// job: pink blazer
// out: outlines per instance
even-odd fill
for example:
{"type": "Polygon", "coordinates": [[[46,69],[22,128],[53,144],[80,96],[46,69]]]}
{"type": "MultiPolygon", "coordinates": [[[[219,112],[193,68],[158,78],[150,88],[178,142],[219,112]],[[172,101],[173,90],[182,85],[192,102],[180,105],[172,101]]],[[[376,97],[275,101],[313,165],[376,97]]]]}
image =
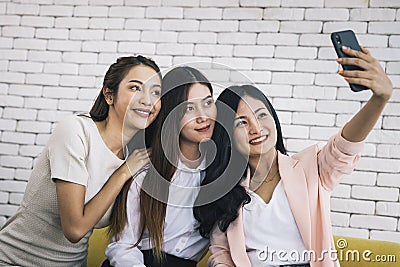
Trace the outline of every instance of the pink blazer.
{"type": "MultiPolygon", "coordinates": [[[[315,252],[318,258],[322,251],[335,249],[330,218],[330,193],[339,182],[342,175],[351,173],[359,158],[358,153],[362,150],[363,142],[353,143],[346,140],[341,136],[341,131],[329,139],[325,146],[317,145],[312,146],[290,157],[279,153],[278,158],[279,169],[286,194],[293,214],[306,248],[315,252]]],[[[226,232],[222,232],[216,226],[211,237],[209,265],[219,267],[226,266],[251,267],[250,261],[246,253],[245,240],[242,219],[242,209],[240,209],[238,218],[230,224],[226,232]]],[[[340,266],[338,261],[332,261],[328,254],[323,261],[314,261],[310,262],[311,267],[335,267],[340,266]]]]}

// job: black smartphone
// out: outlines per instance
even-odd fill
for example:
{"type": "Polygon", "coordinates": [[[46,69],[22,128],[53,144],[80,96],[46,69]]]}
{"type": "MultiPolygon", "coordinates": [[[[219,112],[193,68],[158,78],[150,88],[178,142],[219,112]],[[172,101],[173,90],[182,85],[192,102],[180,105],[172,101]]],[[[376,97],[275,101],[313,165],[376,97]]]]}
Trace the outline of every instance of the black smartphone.
{"type": "MultiPolygon", "coordinates": [[[[347,30],[343,31],[335,32],[331,33],[331,39],[336,52],[339,58],[348,57],[352,57],[352,56],[345,54],[342,50],[342,46],[346,46],[354,50],[361,51],[361,49],[356,37],[355,33],[351,30],[347,30]]],[[[362,85],[355,84],[349,83],[350,87],[352,91],[357,92],[365,90],[366,90],[370,89],[362,85]]],[[[342,65],[343,69],[346,70],[363,70],[363,69],[357,66],[353,65],[342,65]]]]}

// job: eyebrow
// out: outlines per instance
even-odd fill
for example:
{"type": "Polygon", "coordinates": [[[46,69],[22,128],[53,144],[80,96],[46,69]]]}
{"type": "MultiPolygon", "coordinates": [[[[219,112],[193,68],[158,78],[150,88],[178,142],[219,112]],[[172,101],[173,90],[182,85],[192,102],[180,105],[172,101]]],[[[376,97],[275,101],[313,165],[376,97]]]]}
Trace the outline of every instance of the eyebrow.
{"type": "MultiPolygon", "coordinates": [[[[208,99],[213,97],[211,95],[207,95],[209,96],[204,97],[201,101],[207,100],[208,99]]],[[[187,104],[195,104],[193,102],[187,101],[187,104]]]]}
{"type": "Polygon", "coordinates": [[[237,117],[233,120],[236,121],[234,120],[244,119],[248,117],[246,116],[241,116],[237,117]]]}
{"type": "Polygon", "coordinates": [[[258,109],[253,112],[256,113],[263,109],[266,109],[263,107],[259,108],[258,109]]]}
{"type": "MultiPolygon", "coordinates": [[[[237,117],[233,120],[236,121],[234,120],[244,119],[248,117],[246,116],[241,116],[237,117]]],[[[265,109],[266,108],[262,107],[257,109],[254,111],[254,115],[255,114],[261,110],[265,109]]]]}
{"type": "MultiPolygon", "coordinates": [[[[141,81],[139,80],[129,80],[128,83],[134,82],[135,83],[139,83],[141,85],[145,84],[141,81]]],[[[152,87],[160,87],[161,89],[161,85],[159,84],[153,84],[152,87]]]]}
{"type": "Polygon", "coordinates": [[[139,84],[143,85],[143,82],[139,80],[131,80],[127,81],[130,83],[131,82],[139,83],[139,84]]]}

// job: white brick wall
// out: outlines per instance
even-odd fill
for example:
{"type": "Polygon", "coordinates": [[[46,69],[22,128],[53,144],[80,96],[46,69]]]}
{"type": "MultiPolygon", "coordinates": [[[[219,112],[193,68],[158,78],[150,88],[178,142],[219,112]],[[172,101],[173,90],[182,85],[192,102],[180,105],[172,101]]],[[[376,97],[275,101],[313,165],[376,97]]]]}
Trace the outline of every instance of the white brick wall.
{"type": "Polygon", "coordinates": [[[64,116],[77,112],[87,112],[96,96],[104,74],[108,67],[118,56],[141,53],[154,58],[163,69],[184,62],[198,61],[218,63],[241,70],[240,74],[220,69],[204,70],[210,79],[224,84],[230,81],[244,83],[249,77],[268,95],[278,111],[287,148],[293,153],[319,141],[325,141],[341,127],[369,98],[370,92],[352,93],[343,79],[336,74],[339,69],[329,35],[333,31],[351,28],[357,33],[359,41],[371,50],[391,76],[395,89],[392,99],[367,140],[361,160],[352,174],[344,177],[341,184],[332,192],[332,221],[335,234],[400,242],[400,208],[399,199],[400,175],[400,1],[396,0],[195,0],[39,0],[33,1],[9,0],[0,3],[0,226],[15,212],[20,202],[35,159],[43,149],[55,124],[64,116]]]}

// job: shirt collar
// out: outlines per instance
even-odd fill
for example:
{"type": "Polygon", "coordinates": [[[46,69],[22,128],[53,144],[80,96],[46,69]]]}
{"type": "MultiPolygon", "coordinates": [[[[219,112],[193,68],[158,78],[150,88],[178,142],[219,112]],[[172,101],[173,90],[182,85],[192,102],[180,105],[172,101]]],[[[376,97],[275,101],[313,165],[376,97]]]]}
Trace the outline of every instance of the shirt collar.
{"type": "Polygon", "coordinates": [[[177,169],[189,172],[195,172],[202,171],[206,169],[206,161],[205,157],[204,157],[199,165],[195,168],[190,168],[187,166],[179,159],[177,169]]]}

